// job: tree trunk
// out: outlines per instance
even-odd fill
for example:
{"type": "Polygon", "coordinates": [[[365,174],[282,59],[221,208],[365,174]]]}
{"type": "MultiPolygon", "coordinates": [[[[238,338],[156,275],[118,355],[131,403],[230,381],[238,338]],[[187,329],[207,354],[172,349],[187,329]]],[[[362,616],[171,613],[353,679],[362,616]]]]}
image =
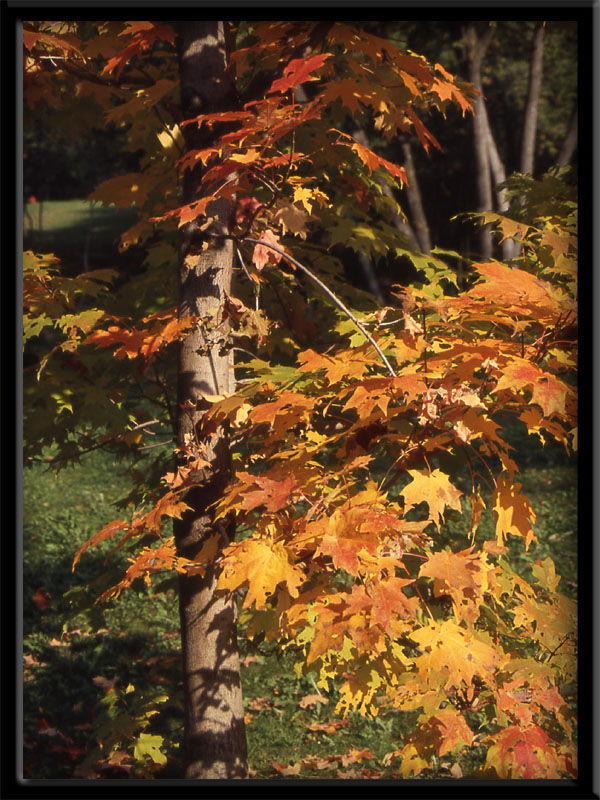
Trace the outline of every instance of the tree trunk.
{"type": "Polygon", "coordinates": [[[521,157],[521,173],[533,175],[534,171],[535,140],[536,134],[538,111],[542,82],[543,55],[545,23],[540,23],[536,28],[533,39],[529,78],[529,85],[523,133],[521,157]]]}
{"type": "Polygon", "coordinates": [[[567,166],[571,161],[577,147],[578,131],[578,108],[576,104],[570,123],[568,130],[557,159],[557,164],[560,166],[567,166]]]}
{"type": "MultiPolygon", "coordinates": [[[[477,34],[474,24],[470,23],[465,32],[465,43],[467,47],[469,67],[469,79],[481,95],[475,102],[473,120],[476,173],[478,196],[478,211],[484,212],[489,211],[493,208],[489,153],[485,110],[481,76],[481,64],[494,33],[494,28],[488,27],[484,36],[480,39],[477,34]]],[[[480,249],[482,258],[488,259],[492,258],[493,246],[490,226],[484,226],[480,233],[480,249]]]]}
{"type": "MultiPolygon", "coordinates": [[[[485,123],[486,143],[491,173],[494,185],[496,186],[506,180],[506,171],[503,163],[500,157],[490,124],[486,106],[482,98],[481,107],[485,123]]],[[[507,261],[514,257],[517,251],[516,243],[513,240],[505,239],[500,246],[503,260],[507,261]]],[[[500,214],[505,214],[508,210],[509,204],[506,198],[504,189],[496,190],[496,199],[497,209],[500,214]]]]}
{"type": "MultiPolygon", "coordinates": [[[[213,558],[204,575],[180,576],[179,587],[185,709],[185,778],[242,778],[248,776],[236,624],[236,606],[233,598],[214,596],[219,570],[217,558],[234,533],[230,524],[215,520],[211,505],[221,497],[230,475],[230,456],[227,430],[220,429],[208,436],[200,437],[197,428],[209,403],[205,396],[233,391],[232,351],[227,346],[227,330],[217,325],[225,294],[231,291],[234,252],[232,241],[203,236],[193,222],[185,226],[181,238],[179,272],[179,316],[192,315],[205,319],[179,345],[177,439],[179,449],[186,448],[211,464],[196,474],[200,485],[190,490],[184,500],[192,509],[173,525],[178,554],[194,561],[205,544],[214,548],[213,558]]],[[[178,25],[178,41],[183,119],[208,113],[236,108],[235,89],[227,70],[223,22],[183,22],[178,25]]],[[[201,189],[202,168],[185,172],[183,186],[184,204],[216,190],[201,189]]],[[[206,212],[215,219],[209,232],[228,234],[229,201],[221,199],[210,204],[206,212]]],[[[187,148],[194,149],[210,146],[218,132],[191,125],[185,127],[187,148]]]]}
{"type": "Polygon", "coordinates": [[[407,178],[407,193],[409,205],[414,226],[420,249],[424,254],[429,254],[432,250],[430,231],[423,205],[413,158],[410,140],[406,137],[402,142],[402,148],[404,156],[404,166],[407,178]]]}

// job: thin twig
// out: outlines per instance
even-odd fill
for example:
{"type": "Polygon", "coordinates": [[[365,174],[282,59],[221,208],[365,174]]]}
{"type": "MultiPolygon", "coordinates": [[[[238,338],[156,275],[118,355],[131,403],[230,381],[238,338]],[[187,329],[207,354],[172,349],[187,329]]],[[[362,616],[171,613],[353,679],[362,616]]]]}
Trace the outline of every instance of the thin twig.
{"type": "Polygon", "coordinates": [[[397,377],[395,372],[381,349],[368,332],[353,314],[331,290],[310,270],[283,250],[275,246],[264,241],[246,237],[243,241],[264,246],[278,253],[303,272],[326,293],[329,298],[342,310],[377,351],[388,371],[392,377],[397,377]]]}
{"type": "Polygon", "coordinates": [[[171,438],[167,440],[166,441],[140,447],[139,450],[146,450],[166,445],[172,442],[174,438],[171,438]]]}
{"type": "Polygon", "coordinates": [[[236,246],[236,252],[241,265],[246,275],[250,282],[254,284],[255,304],[255,310],[258,311],[259,309],[259,297],[260,287],[258,283],[252,279],[246,267],[241,254],[240,250],[236,246]]]}

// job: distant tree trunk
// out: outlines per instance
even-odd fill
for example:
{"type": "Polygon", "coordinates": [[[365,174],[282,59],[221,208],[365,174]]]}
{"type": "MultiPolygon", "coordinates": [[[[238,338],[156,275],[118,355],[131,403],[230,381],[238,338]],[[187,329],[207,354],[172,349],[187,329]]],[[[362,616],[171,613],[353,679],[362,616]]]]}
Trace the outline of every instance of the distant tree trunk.
{"type": "Polygon", "coordinates": [[[407,177],[407,188],[406,188],[411,216],[418,241],[420,249],[423,253],[430,253],[432,247],[429,227],[423,205],[417,176],[414,164],[410,140],[407,138],[402,141],[402,147],[404,158],[404,166],[407,177]]]}
{"type": "MultiPolygon", "coordinates": [[[[177,447],[191,447],[211,465],[197,473],[198,486],[189,491],[184,501],[193,508],[173,524],[178,554],[195,561],[204,545],[214,548],[214,555],[204,575],[180,576],[179,587],[185,711],[185,778],[245,778],[248,773],[236,625],[236,607],[233,598],[214,597],[219,570],[215,560],[234,534],[231,524],[215,520],[211,505],[221,497],[230,475],[230,452],[226,429],[220,429],[208,436],[198,437],[198,426],[208,405],[205,395],[223,394],[234,389],[231,350],[223,352],[223,330],[217,335],[210,325],[201,323],[180,344],[178,370],[177,447]]],[[[236,107],[235,88],[227,71],[223,22],[183,22],[177,26],[183,119],[236,107]]],[[[231,241],[203,237],[193,222],[184,227],[181,239],[179,271],[179,316],[194,315],[204,319],[220,312],[225,294],[231,291],[234,252],[231,241]]],[[[229,201],[219,199],[207,210],[214,218],[212,233],[228,233],[229,201]]],[[[191,125],[185,127],[188,149],[208,147],[218,133],[191,125]]],[[[184,172],[183,201],[189,203],[200,195],[201,168],[184,172]]]]}
{"type": "Polygon", "coordinates": [[[576,104],[570,123],[568,130],[557,159],[557,164],[560,166],[566,166],[571,163],[575,151],[577,147],[578,131],[578,108],[576,104]]]}
{"type": "Polygon", "coordinates": [[[534,174],[535,143],[539,103],[541,92],[542,82],[545,23],[539,23],[535,31],[532,44],[532,50],[530,64],[528,97],[526,106],[523,131],[520,169],[523,174],[534,174]]]}
{"type": "MultiPolygon", "coordinates": [[[[506,172],[505,167],[500,157],[491,128],[486,106],[482,101],[481,108],[485,123],[486,144],[488,152],[489,162],[492,177],[495,187],[506,180],[506,172]]],[[[505,239],[500,246],[503,260],[507,261],[515,256],[517,249],[515,242],[509,239],[505,239]]],[[[496,199],[497,209],[500,214],[505,214],[508,210],[509,204],[505,196],[505,189],[496,190],[496,199]]]]}
{"type": "MultiPolygon", "coordinates": [[[[491,176],[490,171],[490,161],[485,110],[481,76],[481,65],[488,47],[494,34],[494,28],[488,27],[481,40],[478,36],[473,23],[469,23],[465,31],[465,43],[467,48],[469,67],[469,79],[481,95],[476,99],[473,117],[474,140],[476,175],[478,194],[478,210],[482,212],[489,211],[493,208],[491,176]]],[[[485,259],[491,259],[493,251],[493,244],[490,226],[484,226],[480,232],[480,245],[481,257],[485,259]]]]}

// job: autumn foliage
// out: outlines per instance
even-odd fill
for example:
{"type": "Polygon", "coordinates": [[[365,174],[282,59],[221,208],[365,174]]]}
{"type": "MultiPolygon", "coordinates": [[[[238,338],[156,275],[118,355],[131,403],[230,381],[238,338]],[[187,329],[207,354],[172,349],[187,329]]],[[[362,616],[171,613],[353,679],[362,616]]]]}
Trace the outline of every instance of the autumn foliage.
{"type": "Polygon", "coordinates": [[[226,422],[236,445],[235,476],[217,506],[219,518],[235,518],[239,534],[221,556],[219,591],[240,596],[240,625],[250,639],[271,641],[297,654],[298,672],[314,671],[321,691],[339,687],[338,713],[375,716],[383,709],[420,712],[418,730],[386,757],[405,778],[417,776],[441,757],[451,766],[475,741],[488,749],[482,776],[529,779],[577,776],[575,722],[560,687],[576,680],[576,604],[563,595],[552,560],[533,560],[528,581],[510,564],[508,543],[517,538],[526,552],[535,546],[535,511],[521,490],[518,465],[503,433],[508,419],[516,420],[541,441],[558,440],[569,453],[577,447],[576,342],[577,205],[569,201],[558,209],[536,208],[531,186],[520,187],[528,210],[511,219],[490,213],[472,216],[520,244],[520,256],[513,263],[471,263],[466,284],[458,284],[451,257],[413,253],[388,221],[391,200],[381,192],[382,181],[399,188],[407,181],[403,170],[341,130],[346,115],[371,115],[375,128],[388,141],[401,132],[413,132],[425,148],[439,147],[421,117],[451,104],[470,114],[473,93],[438,65],[399,50],[389,42],[337,23],[330,26],[317,53],[287,59],[308,35],[304,26],[262,22],[229,58],[242,90],[258,71],[287,64],[259,98],[229,112],[166,122],[176,91],[172,29],[159,23],[105,23],[97,38],[79,41],[74,30],[49,34],[42,24],[24,32],[26,88],[56,80],[41,68],[40,54],[61,52],[73,60],[66,74],[104,106],[107,120],[127,119],[147,149],[142,172],[111,179],[94,191],[93,199],[118,205],[137,202],[141,220],[122,236],[121,247],[147,245],[149,297],[173,258],[168,236],[191,220],[203,227],[211,200],[224,197],[232,204],[232,235],[238,254],[238,291],[207,318],[179,317],[168,290],[153,305],[116,303],[106,287],[115,276],[103,271],[65,279],[52,256],[26,253],[24,269],[25,338],[51,325],[64,335],[39,368],[40,380],[54,383],[51,415],[74,422],[72,436],[46,433],[26,445],[32,457],[54,438],[65,455],[109,443],[134,452],[142,443],[149,416],[128,393],[134,371],[138,382],[159,375],[148,391],[158,394],[176,343],[195,326],[218,331],[225,322],[232,328],[239,390],[229,396],[206,396],[207,408],[196,436],[187,442],[178,467],[163,459],[161,481],[139,490],[133,512],[103,528],[75,556],[111,538],[118,549],[139,543],[122,578],[99,599],[116,597],[140,577],[149,582],[166,571],[202,572],[215,556],[217,543],[208,541],[198,562],[179,558],[167,523],[186,511],[186,492],[203,478],[205,438],[226,422]],[[341,281],[333,249],[338,242],[373,255],[391,248],[420,269],[420,283],[393,287],[387,307],[375,308],[341,281]],[[185,207],[178,204],[177,176],[201,161],[206,195],[185,207]],[[181,130],[191,124],[223,131],[208,149],[184,152],[181,130]],[[466,549],[443,535],[447,520],[465,517],[471,534],[466,549]],[[166,66],[129,71],[149,52],[162,54],[166,66]],[[477,532],[483,513],[494,514],[495,540],[485,539],[477,532]],[[85,81],[97,55],[103,55],[102,82],[85,81]],[[153,80],[140,88],[133,80],[144,73],[153,80]],[[84,311],[75,308],[78,295],[89,298],[84,311]],[[311,320],[307,302],[321,304],[311,320]],[[88,381],[99,363],[104,377],[88,381]]]}

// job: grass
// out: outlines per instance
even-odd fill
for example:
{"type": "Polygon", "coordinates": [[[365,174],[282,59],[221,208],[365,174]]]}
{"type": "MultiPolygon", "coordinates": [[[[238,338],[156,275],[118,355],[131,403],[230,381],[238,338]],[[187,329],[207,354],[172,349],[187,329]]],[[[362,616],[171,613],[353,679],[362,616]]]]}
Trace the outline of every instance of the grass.
{"type": "Polygon", "coordinates": [[[68,269],[74,272],[110,267],[123,268],[141,258],[142,253],[133,248],[122,254],[118,252],[117,245],[120,234],[135,223],[138,215],[135,206],[122,208],[106,207],[83,200],[47,201],[37,203],[26,203],[24,209],[24,250],[33,249],[41,253],[53,253],[60,258],[68,269]]]}

